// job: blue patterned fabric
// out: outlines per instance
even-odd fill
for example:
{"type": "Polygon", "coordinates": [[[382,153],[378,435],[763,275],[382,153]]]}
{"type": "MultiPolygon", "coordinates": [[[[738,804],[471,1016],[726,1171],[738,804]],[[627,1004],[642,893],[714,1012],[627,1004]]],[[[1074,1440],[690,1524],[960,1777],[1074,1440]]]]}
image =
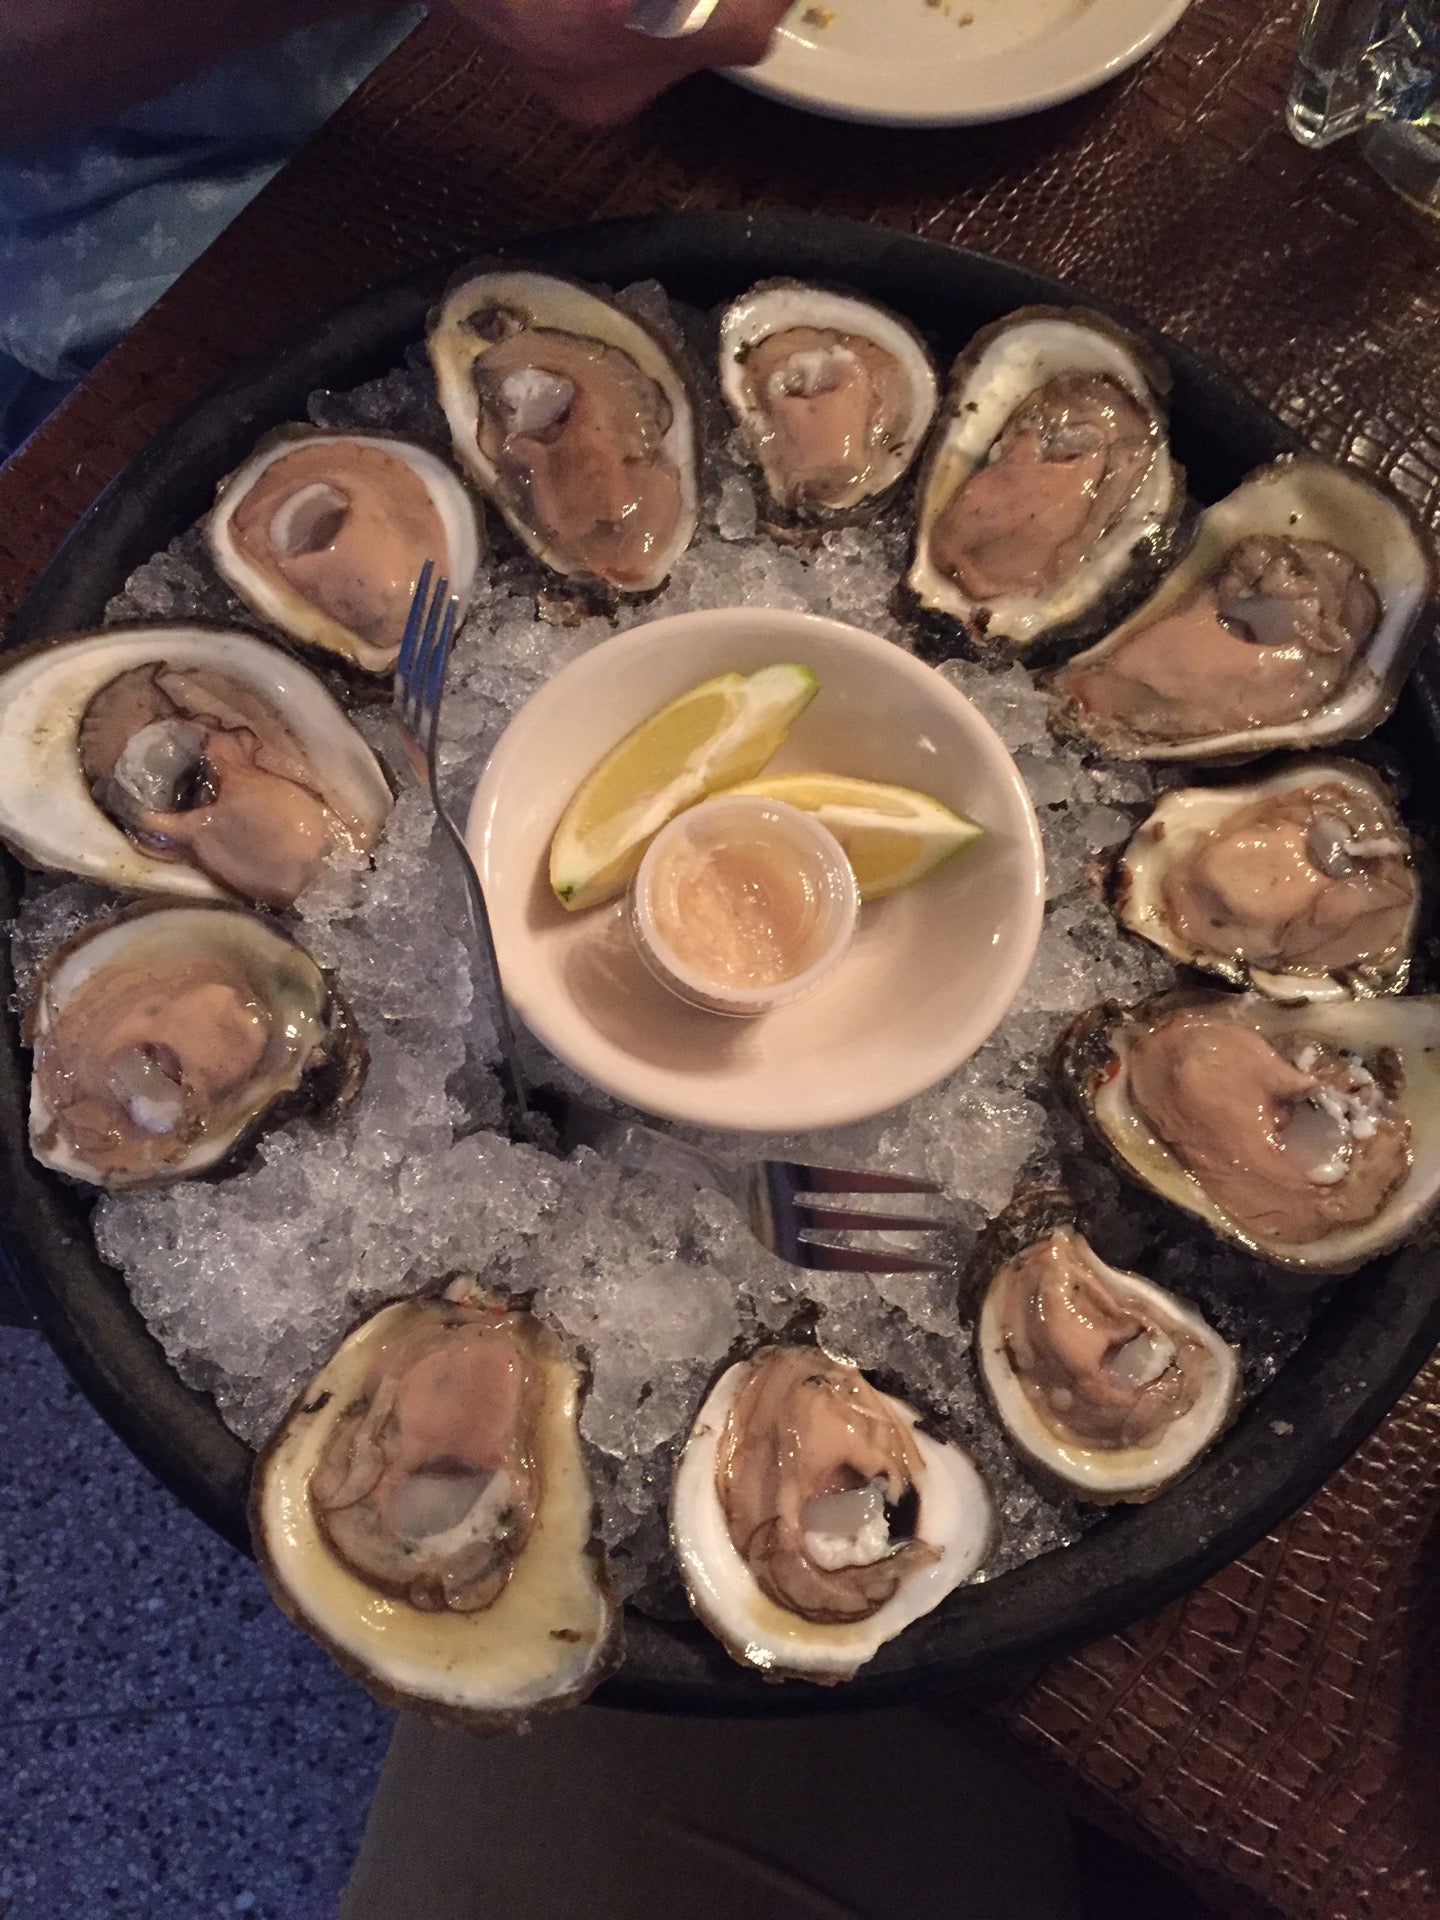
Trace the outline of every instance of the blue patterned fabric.
{"type": "Polygon", "coordinates": [[[0,459],[15,446],[210,242],[419,20],[420,7],[386,8],[297,32],[225,63],[201,78],[86,134],[0,159],[0,459]]]}

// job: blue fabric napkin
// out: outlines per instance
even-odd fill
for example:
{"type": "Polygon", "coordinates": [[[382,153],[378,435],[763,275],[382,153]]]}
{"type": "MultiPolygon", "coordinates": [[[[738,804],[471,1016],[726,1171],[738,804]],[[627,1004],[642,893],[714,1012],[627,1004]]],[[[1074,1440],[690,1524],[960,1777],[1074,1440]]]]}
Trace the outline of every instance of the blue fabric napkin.
{"type": "Polygon", "coordinates": [[[86,133],[0,158],[0,459],[26,436],[418,22],[421,7],[387,8],[302,30],[231,60],[159,99],[86,133]]]}

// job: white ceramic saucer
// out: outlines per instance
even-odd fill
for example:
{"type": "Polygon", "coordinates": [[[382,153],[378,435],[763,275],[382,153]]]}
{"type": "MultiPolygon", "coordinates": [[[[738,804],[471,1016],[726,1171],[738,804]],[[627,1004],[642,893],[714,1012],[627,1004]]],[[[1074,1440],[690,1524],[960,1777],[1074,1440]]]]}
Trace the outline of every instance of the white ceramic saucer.
{"type": "Polygon", "coordinates": [[[759,68],[732,71],[730,78],[753,89],[829,117],[900,126],[964,125],[1006,119],[1035,111],[1090,91],[1134,64],[1176,24],[1189,0],[823,0],[797,0],[768,59],[759,68]]]}
{"type": "Polygon", "coordinates": [[[556,674],[521,709],[498,742],[475,795],[466,834],[485,886],[509,999],[539,1040],[591,1081],[643,1109],[696,1125],[744,1130],[797,1131],[840,1125],[891,1108],[947,1075],[983,1042],[1007,1010],[1033,958],[1044,907],[1044,859],[1028,792],[999,738],[971,704],[935,671],[889,642],[819,616],[736,607],[661,619],[598,645],[556,674]],[[547,880],[548,843],[573,790],[597,760],[657,707],[708,677],[794,661],[813,669],[821,688],[772,765],[775,770],[825,769],[916,787],[982,823],[986,835],[916,887],[863,907],[857,937],[843,964],[810,997],[754,1021],[693,1010],[653,979],[634,949],[622,902],[572,915],[556,902],[547,880]]]}

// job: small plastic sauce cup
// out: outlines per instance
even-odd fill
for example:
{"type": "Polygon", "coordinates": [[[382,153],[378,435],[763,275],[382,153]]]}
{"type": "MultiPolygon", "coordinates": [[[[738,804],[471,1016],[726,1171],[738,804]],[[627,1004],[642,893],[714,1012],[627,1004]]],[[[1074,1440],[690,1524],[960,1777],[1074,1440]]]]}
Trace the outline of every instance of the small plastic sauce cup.
{"type": "Polygon", "coordinates": [[[652,841],[637,872],[631,896],[630,921],[638,951],[655,978],[691,1005],[731,1016],[755,1017],[793,1002],[816,986],[841,960],[853,936],[860,901],[853,873],[839,842],[817,819],[787,804],[747,795],[705,801],[676,817],[652,841]]]}

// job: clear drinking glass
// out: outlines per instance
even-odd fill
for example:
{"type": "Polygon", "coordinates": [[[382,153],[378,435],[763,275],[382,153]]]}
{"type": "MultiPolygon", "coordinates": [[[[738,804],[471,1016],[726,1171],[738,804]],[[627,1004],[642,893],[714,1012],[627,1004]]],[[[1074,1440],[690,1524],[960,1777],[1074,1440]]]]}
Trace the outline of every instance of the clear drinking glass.
{"type": "Polygon", "coordinates": [[[1440,215],[1440,0],[1310,0],[1303,20],[1287,112],[1288,129],[1304,146],[1321,147],[1349,134],[1359,133],[1367,159],[1393,187],[1432,214],[1440,215]]]}

